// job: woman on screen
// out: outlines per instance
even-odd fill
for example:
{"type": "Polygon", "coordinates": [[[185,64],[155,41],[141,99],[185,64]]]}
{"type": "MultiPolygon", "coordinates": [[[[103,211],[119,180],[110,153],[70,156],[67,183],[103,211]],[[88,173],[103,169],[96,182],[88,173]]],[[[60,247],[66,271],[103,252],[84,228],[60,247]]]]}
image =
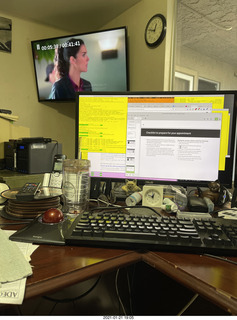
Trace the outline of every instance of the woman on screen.
{"type": "Polygon", "coordinates": [[[76,95],[75,92],[82,91],[92,91],[92,87],[90,82],[80,77],[82,72],[87,72],[89,58],[87,54],[87,50],[83,40],[79,39],[72,38],[65,43],[61,52],[60,48],[57,53],[57,58],[54,60],[58,60],[58,63],[54,66],[58,68],[58,72],[61,78],[53,84],[52,88],[49,99],[69,99],[75,99],[76,95]]]}

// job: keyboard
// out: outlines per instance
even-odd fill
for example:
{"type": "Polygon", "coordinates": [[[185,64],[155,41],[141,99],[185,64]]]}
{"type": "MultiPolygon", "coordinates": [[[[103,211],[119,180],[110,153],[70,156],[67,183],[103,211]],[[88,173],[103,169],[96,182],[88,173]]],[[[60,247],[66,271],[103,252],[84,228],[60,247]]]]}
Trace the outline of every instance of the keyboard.
{"type": "Polygon", "coordinates": [[[237,220],[227,220],[219,218],[210,218],[206,219],[196,218],[192,219],[188,218],[179,218],[172,216],[160,216],[151,212],[151,214],[142,214],[141,210],[139,214],[129,214],[129,210],[124,213],[109,211],[95,212],[91,211],[79,215],[74,221],[65,236],[65,243],[69,245],[84,246],[95,246],[111,248],[119,248],[174,252],[182,252],[202,254],[204,253],[220,255],[226,255],[237,256],[237,220]]]}

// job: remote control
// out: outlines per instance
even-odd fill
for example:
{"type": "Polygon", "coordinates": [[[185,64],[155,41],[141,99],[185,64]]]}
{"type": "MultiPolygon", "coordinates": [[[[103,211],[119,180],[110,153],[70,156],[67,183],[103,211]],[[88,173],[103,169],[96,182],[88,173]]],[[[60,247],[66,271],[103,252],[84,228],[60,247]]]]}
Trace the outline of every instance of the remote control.
{"type": "Polygon", "coordinates": [[[16,199],[22,201],[27,201],[34,200],[34,196],[35,196],[39,188],[40,184],[41,183],[25,183],[25,184],[19,191],[16,195],[16,199]]]}

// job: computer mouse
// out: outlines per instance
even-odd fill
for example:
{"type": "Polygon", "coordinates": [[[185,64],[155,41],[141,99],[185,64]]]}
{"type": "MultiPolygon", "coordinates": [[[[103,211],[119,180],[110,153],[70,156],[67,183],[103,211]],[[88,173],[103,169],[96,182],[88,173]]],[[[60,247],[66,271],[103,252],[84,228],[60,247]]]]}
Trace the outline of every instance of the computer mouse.
{"type": "Polygon", "coordinates": [[[49,208],[51,209],[46,210],[43,215],[42,218],[42,222],[47,223],[58,223],[64,220],[64,216],[61,210],[57,208],[49,208]]]}

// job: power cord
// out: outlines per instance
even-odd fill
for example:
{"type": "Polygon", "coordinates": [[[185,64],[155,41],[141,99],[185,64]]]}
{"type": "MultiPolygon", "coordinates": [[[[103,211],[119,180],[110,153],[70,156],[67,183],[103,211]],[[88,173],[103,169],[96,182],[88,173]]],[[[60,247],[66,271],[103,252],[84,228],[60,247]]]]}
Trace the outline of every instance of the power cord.
{"type": "Polygon", "coordinates": [[[72,298],[68,298],[60,299],[52,298],[47,296],[43,296],[44,299],[57,303],[64,303],[75,302],[75,301],[80,299],[84,297],[90,293],[98,284],[101,278],[101,276],[98,277],[98,278],[92,286],[92,287],[82,294],[76,297],[72,298]]]}
{"type": "MultiPolygon", "coordinates": [[[[118,285],[118,280],[120,269],[118,269],[116,273],[115,282],[115,286],[116,292],[119,302],[120,305],[122,309],[125,316],[127,315],[127,313],[124,305],[122,301],[122,299],[119,292],[118,285]]],[[[126,274],[128,290],[129,297],[130,313],[132,316],[132,308],[131,293],[131,289],[129,277],[128,272],[126,269],[126,274]]]]}
{"type": "Polygon", "coordinates": [[[126,273],[127,277],[128,291],[129,295],[130,309],[131,315],[133,315],[132,304],[132,291],[131,287],[130,282],[128,271],[126,273]]]}
{"type": "MultiPolygon", "coordinates": [[[[98,207],[92,208],[91,207],[90,212],[92,211],[99,210],[113,210],[117,209],[119,211],[123,209],[148,209],[152,211],[157,215],[161,217],[162,217],[162,214],[161,214],[153,208],[151,207],[145,206],[141,206],[135,205],[137,206],[124,206],[108,207],[98,207]]],[[[129,210],[127,213],[129,214],[129,210]]],[[[111,205],[113,206],[112,203],[111,205]]]]}
{"type": "Polygon", "coordinates": [[[127,316],[125,308],[119,293],[118,286],[118,278],[120,270],[119,268],[116,273],[115,280],[115,286],[116,292],[119,302],[120,305],[123,311],[123,313],[126,317],[126,314],[127,316]]]}
{"type": "Polygon", "coordinates": [[[226,262],[231,263],[237,265],[237,262],[224,257],[217,256],[209,254],[205,253],[207,254],[203,254],[203,256],[205,256],[216,259],[226,262]]]}
{"type": "MultiPolygon", "coordinates": [[[[115,286],[116,292],[120,307],[121,307],[125,316],[129,315],[128,314],[132,316],[133,314],[132,297],[132,286],[130,282],[130,278],[128,269],[126,268],[125,268],[127,284],[128,293],[129,303],[129,313],[127,312],[123,302],[121,296],[119,292],[118,283],[120,281],[118,281],[120,270],[120,269],[117,270],[115,278],[115,286]]],[[[124,280],[122,283],[124,289],[124,280]]],[[[133,274],[134,276],[134,271],[133,274]]]]}
{"type": "Polygon", "coordinates": [[[107,205],[108,208],[108,206],[115,207],[122,207],[120,205],[116,205],[111,203],[107,200],[104,200],[100,198],[96,198],[98,199],[89,199],[90,202],[98,202],[96,203],[100,202],[106,205],[107,205]]]}
{"type": "Polygon", "coordinates": [[[75,308],[75,301],[76,301],[84,297],[94,290],[95,288],[98,284],[101,278],[101,276],[98,277],[98,278],[92,286],[92,287],[82,294],[73,298],[68,298],[62,299],[52,298],[48,296],[42,296],[42,298],[49,301],[54,302],[54,304],[49,312],[49,315],[52,315],[54,310],[59,303],[68,303],[72,302],[75,308]]]}
{"type": "Polygon", "coordinates": [[[195,294],[191,299],[181,310],[177,315],[177,316],[181,316],[193,303],[197,298],[198,298],[199,294],[195,294]]]}

